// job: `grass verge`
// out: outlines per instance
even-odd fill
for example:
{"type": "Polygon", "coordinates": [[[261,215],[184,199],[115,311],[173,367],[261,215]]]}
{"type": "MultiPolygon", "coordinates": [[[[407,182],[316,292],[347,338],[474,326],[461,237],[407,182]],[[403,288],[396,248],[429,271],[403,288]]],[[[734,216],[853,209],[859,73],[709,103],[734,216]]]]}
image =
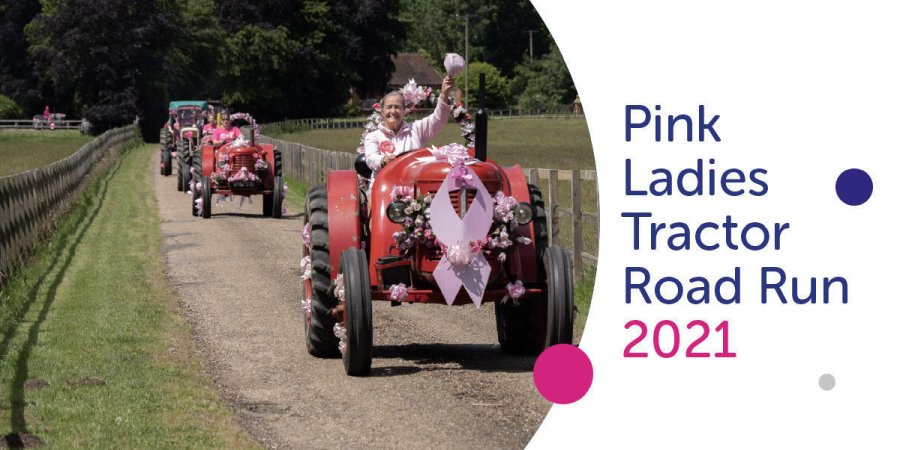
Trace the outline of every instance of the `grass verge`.
{"type": "Polygon", "coordinates": [[[177,297],[165,278],[151,172],[147,170],[148,153],[157,149],[152,145],[128,151],[116,165],[98,177],[53,236],[38,250],[32,264],[12,279],[0,296],[0,436],[6,436],[7,444],[37,440],[55,447],[158,448],[210,447],[215,448],[252,448],[255,444],[243,433],[205,376],[192,345],[188,324],[177,312],[177,297]]]}
{"type": "Polygon", "coordinates": [[[0,177],[47,165],[70,155],[95,137],[81,135],[78,131],[70,130],[43,131],[29,130],[0,130],[0,177]]]}
{"type": "Polygon", "coordinates": [[[575,283],[574,298],[577,312],[574,326],[575,330],[575,335],[580,339],[585,327],[587,318],[591,303],[596,278],[595,274],[595,270],[592,268],[585,271],[582,277],[575,283]]]}

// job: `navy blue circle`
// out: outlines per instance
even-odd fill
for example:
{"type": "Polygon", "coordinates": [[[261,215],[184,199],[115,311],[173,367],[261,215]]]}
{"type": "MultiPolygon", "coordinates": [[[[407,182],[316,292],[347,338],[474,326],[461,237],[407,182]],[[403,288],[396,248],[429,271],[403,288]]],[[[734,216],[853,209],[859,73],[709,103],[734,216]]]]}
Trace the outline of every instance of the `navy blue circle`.
{"type": "Polygon", "coordinates": [[[843,171],[837,179],[835,188],[838,196],[843,203],[853,206],[857,206],[863,204],[870,198],[873,191],[873,182],[870,176],[864,170],[854,168],[843,171]]]}

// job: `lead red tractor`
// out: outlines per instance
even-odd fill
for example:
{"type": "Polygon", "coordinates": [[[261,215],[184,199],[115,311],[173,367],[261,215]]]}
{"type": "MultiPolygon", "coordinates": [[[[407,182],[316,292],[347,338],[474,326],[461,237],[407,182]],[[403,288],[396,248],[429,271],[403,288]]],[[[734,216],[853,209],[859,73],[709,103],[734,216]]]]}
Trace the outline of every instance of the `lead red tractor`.
{"type": "Polygon", "coordinates": [[[308,352],[317,357],[342,357],[347,375],[367,375],[371,370],[373,343],[372,302],[459,304],[494,302],[498,340],[503,353],[534,354],[554,344],[572,342],[574,313],[571,256],[561,247],[547,245],[547,223],[540,189],[528,183],[519,165],[504,168],[486,158],[486,114],[479,110],[476,128],[476,148],[465,149],[470,160],[455,167],[426,148],[402,154],[380,171],[372,183],[370,195],[359,187],[357,173],[366,169],[329,171],[325,184],[312,187],[307,195],[304,234],[306,256],[301,263],[307,299],[303,301],[308,352]],[[439,230],[436,216],[440,197],[446,194],[452,207],[450,221],[465,221],[477,207],[484,209],[485,197],[480,188],[489,192],[493,217],[487,219],[491,225],[487,234],[466,236],[466,245],[448,247],[434,237],[439,230]],[[484,271],[483,283],[470,292],[468,279],[461,279],[458,293],[449,300],[443,294],[447,268],[466,278],[480,255],[484,264],[472,273],[484,271]],[[461,170],[479,179],[471,182],[482,186],[441,193],[453,170],[461,170]]]}
{"type": "Polygon", "coordinates": [[[242,121],[250,125],[250,140],[240,139],[217,146],[210,144],[201,145],[200,150],[201,157],[194,159],[193,173],[195,174],[193,185],[191,189],[193,214],[206,218],[211,218],[212,198],[213,194],[224,196],[262,196],[262,215],[280,219],[282,215],[282,208],[285,189],[281,152],[271,144],[261,144],[257,142],[259,133],[255,120],[249,114],[237,113],[231,116],[232,122],[237,123],[242,121]]]}

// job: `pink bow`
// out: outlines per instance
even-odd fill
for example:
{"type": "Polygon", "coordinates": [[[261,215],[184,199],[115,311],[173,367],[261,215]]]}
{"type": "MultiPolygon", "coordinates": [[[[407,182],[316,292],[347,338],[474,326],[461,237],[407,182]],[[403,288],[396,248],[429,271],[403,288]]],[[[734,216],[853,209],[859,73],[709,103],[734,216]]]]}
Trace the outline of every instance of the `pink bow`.
{"type": "MultiPolygon", "coordinates": [[[[480,306],[491,268],[482,253],[471,253],[470,243],[484,239],[489,231],[492,223],[493,202],[489,192],[477,176],[467,166],[457,166],[463,173],[461,178],[454,177],[451,172],[444,180],[431,203],[431,225],[436,238],[449,249],[441,258],[433,274],[436,282],[448,305],[453,303],[461,287],[466,289],[476,306],[480,306]],[[464,218],[460,218],[452,204],[449,193],[463,188],[474,188],[477,192],[464,218]]],[[[465,197],[461,196],[461,201],[465,201],[465,197]]]]}

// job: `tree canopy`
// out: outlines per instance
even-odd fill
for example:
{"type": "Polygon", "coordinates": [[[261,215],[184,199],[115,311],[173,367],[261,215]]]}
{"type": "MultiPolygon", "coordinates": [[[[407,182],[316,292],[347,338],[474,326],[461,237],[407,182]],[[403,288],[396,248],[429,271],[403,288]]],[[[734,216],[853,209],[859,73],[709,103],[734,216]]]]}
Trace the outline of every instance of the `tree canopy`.
{"type": "Polygon", "coordinates": [[[188,2],[165,0],[0,0],[0,94],[7,96],[28,115],[42,111],[44,104],[71,117],[87,117],[99,131],[141,118],[146,138],[152,138],[167,115],[166,106],[171,99],[223,99],[235,109],[250,112],[260,121],[341,114],[351,93],[381,92],[394,69],[390,56],[402,51],[419,51],[438,66],[445,52],[464,53],[465,21],[468,16],[471,67],[486,71],[492,81],[490,104],[497,107],[546,97],[547,101],[566,101],[574,91],[565,66],[539,16],[527,0],[474,1],[470,0],[193,0],[188,2]],[[533,39],[534,60],[529,57],[529,33],[533,39]]]}

